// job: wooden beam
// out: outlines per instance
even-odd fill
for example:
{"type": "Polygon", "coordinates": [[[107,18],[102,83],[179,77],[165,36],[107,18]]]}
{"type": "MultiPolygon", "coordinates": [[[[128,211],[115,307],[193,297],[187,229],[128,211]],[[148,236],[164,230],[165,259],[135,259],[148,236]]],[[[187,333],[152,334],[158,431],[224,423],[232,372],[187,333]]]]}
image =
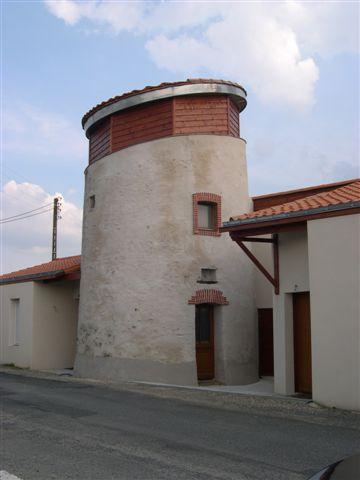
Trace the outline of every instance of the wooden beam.
{"type": "Polygon", "coordinates": [[[274,239],[272,238],[266,238],[248,237],[243,237],[235,235],[233,235],[233,240],[237,239],[243,242],[249,242],[268,243],[274,243],[274,239]]]}
{"type": "Polygon", "coordinates": [[[250,250],[244,245],[242,241],[238,240],[235,238],[234,240],[252,261],[256,266],[264,275],[270,282],[274,287],[276,290],[276,283],[275,279],[266,269],[250,250]]]}

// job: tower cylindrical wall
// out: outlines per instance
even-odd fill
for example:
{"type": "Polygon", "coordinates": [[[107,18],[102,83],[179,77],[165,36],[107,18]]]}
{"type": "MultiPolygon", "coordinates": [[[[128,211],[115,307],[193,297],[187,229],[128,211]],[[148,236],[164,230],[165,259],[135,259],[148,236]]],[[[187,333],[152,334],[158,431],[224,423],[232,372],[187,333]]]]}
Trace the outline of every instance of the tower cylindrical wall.
{"type": "Polygon", "coordinates": [[[217,284],[211,286],[223,292],[230,304],[215,307],[215,375],[217,380],[230,384],[249,383],[257,379],[257,333],[253,295],[253,268],[228,235],[216,236],[197,235],[193,233],[193,209],[192,194],[200,192],[208,192],[222,196],[222,219],[228,219],[233,211],[248,211],[249,205],[245,144],[242,139],[226,135],[187,134],[162,138],[127,147],[98,159],[86,169],[78,346],[75,368],[77,375],[111,379],[126,379],[190,385],[197,383],[195,347],[195,307],[187,302],[203,286],[197,283],[201,268],[212,266],[217,269],[217,284]]]}

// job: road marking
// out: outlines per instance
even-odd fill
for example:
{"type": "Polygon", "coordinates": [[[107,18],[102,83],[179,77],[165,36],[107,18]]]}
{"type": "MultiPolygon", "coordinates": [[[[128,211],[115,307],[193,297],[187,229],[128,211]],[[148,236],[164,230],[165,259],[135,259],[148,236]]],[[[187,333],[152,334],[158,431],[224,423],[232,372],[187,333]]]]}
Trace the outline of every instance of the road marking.
{"type": "Polygon", "coordinates": [[[11,474],[4,470],[1,470],[0,473],[0,480],[21,480],[20,478],[16,476],[11,474]]]}

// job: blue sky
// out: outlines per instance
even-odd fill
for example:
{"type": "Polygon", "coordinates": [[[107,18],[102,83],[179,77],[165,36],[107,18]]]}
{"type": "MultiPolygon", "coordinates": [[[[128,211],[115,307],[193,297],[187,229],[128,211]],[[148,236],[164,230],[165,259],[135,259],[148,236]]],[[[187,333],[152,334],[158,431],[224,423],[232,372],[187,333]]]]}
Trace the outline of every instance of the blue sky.
{"type": "MultiPolygon", "coordinates": [[[[248,90],[248,106],[241,116],[241,136],[247,139],[250,193],[254,195],[359,176],[359,64],[358,51],[359,5],[355,2],[325,3],[280,2],[276,3],[178,2],[81,2],[63,0],[43,2],[2,2],[3,47],[2,64],[2,101],[3,135],[1,219],[48,203],[56,192],[63,195],[63,217],[60,222],[59,255],[77,254],[80,250],[83,173],[87,160],[87,143],[80,125],[81,116],[95,104],[114,95],[143,86],[198,76],[229,79],[241,83],[248,90]]],[[[33,219],[8,224],[3,233],[3,271],[48,260],[51,212],[33,219]]]]}

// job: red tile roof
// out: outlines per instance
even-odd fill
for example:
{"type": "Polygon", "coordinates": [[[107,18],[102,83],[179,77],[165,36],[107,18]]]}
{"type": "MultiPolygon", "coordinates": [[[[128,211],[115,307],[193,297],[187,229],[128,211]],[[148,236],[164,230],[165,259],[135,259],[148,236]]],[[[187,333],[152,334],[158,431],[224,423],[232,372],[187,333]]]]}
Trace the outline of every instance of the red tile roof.
{"type": "Polygon", "coordinates": [[[0,276],[0,282],[12,279],[16,279],[22,277],[30,277],[40,275],[53,274],[56,272],[63,274],[69,273],[80,270],[81,256],[77,255],[78,256],[72,256],[60,258],[46,263],[23,269],[17,271],[4,274],[0,276]]]}
{"type": "Polygon", "coordinates": [[[289,215],[301,212],[311,213],[311,210],[317,210],[323,208],[339,207],[344,206],[344,208],[355,202],[360,203],[360,179],[358,179],[349,184],[329,191],[327,191],[312,195],[289,202],[237,216],[231,217],[229,221],[246,221],[252,219],[257,219],[265,221],[269,217],[281,215],[289,215]]]}
{"type": "Polygon", "coordinates": [[[147,86],[142,89],[134,90],[122,94],[111,98],[105,101],[100,103],[91,109],[83,116],[82,121],[83,127],[85,123],[90,116],[97,111],[106,106],[129,97],[133,96],[147,92],[152,91],[163,89],[169,87],[175,87],[190,84],[200,84],[205,83],[224,84],[239,87],[246,93],[245,89],[240,85],[234,82],[224,80],[210,79],[204,79],[199,78],[195,79],[188,79],[184,81],[172,82],[164,82],[158,85],[154,86],[147,86]]]}

